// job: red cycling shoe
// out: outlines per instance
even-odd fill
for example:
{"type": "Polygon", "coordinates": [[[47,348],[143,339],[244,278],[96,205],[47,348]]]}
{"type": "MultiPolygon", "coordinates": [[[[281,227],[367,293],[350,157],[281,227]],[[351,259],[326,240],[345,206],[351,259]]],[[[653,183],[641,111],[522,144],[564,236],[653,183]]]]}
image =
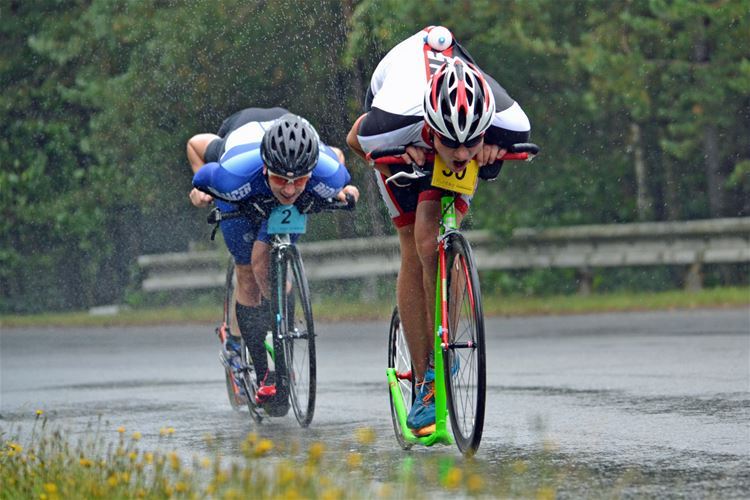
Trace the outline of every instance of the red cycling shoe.
{"type": "Polygon", "coordinates": [[[261,404],[265,402],[276,395],[276,389],[275,384],[266,385],[265,383],[268,376],[268,371],[265,376],[257,390],[255,395],[255,399],[257,404],[261,404]]]}

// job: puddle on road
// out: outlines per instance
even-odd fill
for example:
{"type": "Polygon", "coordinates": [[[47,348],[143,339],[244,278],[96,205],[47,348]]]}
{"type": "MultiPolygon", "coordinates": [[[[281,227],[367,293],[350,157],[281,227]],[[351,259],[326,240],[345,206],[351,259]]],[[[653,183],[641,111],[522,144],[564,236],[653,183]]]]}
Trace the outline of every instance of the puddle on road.
{"type": "MultiPolygon", "coordinates": [[[[114,442],[120,437],[116,427],[124,425],[126,437],[136,430],[140,435],[139,448],[146,450],[177,451],[188,464],[196,457],[212,457],[221,454],[225,464],[244,462],[241,444],[250,431],[274,443],[274,451],[267,461],[290,458],[303,464],[311,447],[320,443],[325,445],[327,459],[333,464],[342,464],[352,453],[361,454],[367,480],[373,483],[424,484],[444,485],[432,493],[446,493],[447,478],[458,474],[461,480],[482,485],[482,491],[503,497],[524,497],[542,495],[579,497],[624,496],[685,496],[726,498],[741,497],[750,489],[750,465],[746,457],[684,453],[664,449],[659,458],[639,464],[622,462],[610,453],[562,453],[552,444],[543,440],[527,446],[484,444],[475,458],[463,458],[454,447],[412,448],[409,452],[399,449],[388,422],[371,429],[366,440],[361,437],[366,422],[342,422],[300,429],[292,415],[257,426],[250,422],[246,412],[230,412],[224,407],[212,410],[196,405],[168,405],[144,404],[122,405],[110,402],[73,409],[61,409],[50,419],[49,428],[59,425],[65,428],[67,438],[73,441],[93,435],[95,428],[104,439],[114,442]],[[121,411],[140,414],[131,422],[141,428],[132,428],[121,420],[112,424],[102,419],[92,419],[91,415],[106,408],[110,419],[121,411]],[[183,415],[167,436],[163,427],[144,426],[144,422],[163,422],[163,415],[183,415]]],[[[13,427],[23,428],[27,434],[34,421],[28,414],[3,415],[0,424],[6,438],[13,427]]]]}

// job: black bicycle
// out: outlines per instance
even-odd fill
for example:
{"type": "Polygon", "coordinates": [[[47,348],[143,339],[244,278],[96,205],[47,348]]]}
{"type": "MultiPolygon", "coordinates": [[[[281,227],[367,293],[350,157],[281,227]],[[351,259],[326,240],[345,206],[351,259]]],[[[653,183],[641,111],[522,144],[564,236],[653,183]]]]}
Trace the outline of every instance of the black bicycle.
{"type": "MultiPolygon", "coordinates": [[[[211,212],[207,222],[217,225],[222,220],[245,217],[255,220],[267,219],[271,243],[269,265],[269,281],[271,285],[271,302],[273,325],[265,343],[272,379],[276,384],[276,396],[260,405],[255,398],[259,383],[249,352],[243,340],[241,349],[242,368],[238,370],[225,368],[226,384],[230,403],[235,410],[247,406],[253,419],[259,423],[267,416],[283,416],[287,414],[290,404],[300,425],[307,428],[313,418],[316,395],[316,369],[315,332],[309,289],[301,256],[298,249],[291,240],[291,235],[304,233],[306,213],[354,208],[354,199],[347,195],[347,201],[313,199],[301,214],[295,206],[278,205],[270,210],[257,202],[234,212],[222,212],[215,207],[211,212]]],[[[236,303],[234,261],[230,259],[226,275],[223,320],[216,332],[223,344],[232,329],[238,330],[234,307],[236,303]]]]}

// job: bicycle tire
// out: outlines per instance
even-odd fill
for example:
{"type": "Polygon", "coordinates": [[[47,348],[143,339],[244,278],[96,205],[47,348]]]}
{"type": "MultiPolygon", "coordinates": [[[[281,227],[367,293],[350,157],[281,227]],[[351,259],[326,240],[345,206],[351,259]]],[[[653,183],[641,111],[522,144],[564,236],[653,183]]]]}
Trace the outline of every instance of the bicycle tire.
{"type": "Polygon", "coordinates": [[[306,277],[302,260],[297,247],[287,247],[283,266],[284,278],[281,282],[287,284],[287,299],[282,305],[282,336],[290,402],[297,420],[301,427],[308,427],[313,418],[316,398],[316,361],[315,330],[308,283],[306,277]]]}
{"type": "MultiPolygon", "coordinates": [[[[247,369],[242,372],[242,376],[238,379],[230,369],[225,366],[225,381],[230,403],[233,409],[238,411],[243,407],[247,407],[251,416],[255,422],[260,423],[263,419],[255,402],[255,394],[257,387],[253,379],[254,373],[250,356],[244,341],[241,341],[242,349],[242,363],[247,369]],[[240,384],[243,387],[248,397],[243,398],[238,392],[240,384]]],[[[223,323],[229,331],[239,331],[239,326],[236,319],[235,307],[236,303],[236,281],[234,260],[230,259],[226,275],[226,280],[223,309],[223,323]]]]}
{"type": "Polygon", "coordinates": [[[479,447],[483,431],[486,397],[486,357],[484,331],[484,323],[478,274],[469,242],[458,232],[448,235],[448,244],[446,248],[446,260],[448,315],[448,347],[443,349],[444,369],[446,384],[446,393],[452,430],[457,446],[464,455],[473,455],[479,447]]]}
{"type": "MultiPolygon", "coordinates": [[[[394,368],[407,414],[411,408],[415,397],[415,385],[410,354],[399,316],[397,305],[393,311],[389,328],[388,353],[388,368],[394,368]]],[[[393,395],[389,389],[389,398],[391,415],[395,436],[400,446],[407,451],[413,445],[404,438],[404,431],[399,420],[394,403],[393,395]]]]}

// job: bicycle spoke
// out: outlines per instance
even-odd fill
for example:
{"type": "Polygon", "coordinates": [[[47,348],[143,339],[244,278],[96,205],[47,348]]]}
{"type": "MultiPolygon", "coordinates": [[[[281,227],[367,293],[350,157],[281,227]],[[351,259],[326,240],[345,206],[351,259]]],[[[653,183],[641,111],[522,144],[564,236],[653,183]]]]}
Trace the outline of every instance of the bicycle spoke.
{"type": "Polygon", "coordinates": [[[286,273],[286,286],[287,302],[284,306],[285,315],[284,346],[291,403],[298,421],[304,427],[308,426],[313,416],[315,400],[316,367],[315,362],[315,337],[308,289],[299,255],[295,252],[289,252],[286,273]]]}
{"type": "MultiPolygon", "coordinates": [[[[414,397],[414,381],[412,375],[411,357],[408,348],[398,312],[397,307],[393,312],[390,325],[388,345],[388,368],[395,369],[401,400],[407,412],[411,409],[414,397]]],[[[395,435],[401,447],[408,450],[412,444],[406,441],[396,410],[393,394],[389,392],[389,397],[392,421],[395,435]]]]}
{"type": "Polygon", "coordinates": [[[457,234],[451,242],[450,249],[448,285],[448,303],[449,348],[445,367],[451,422],[457,443],[462,452],[469,454],[475,452],[481,438],[484,415],[485,379],[484,352],[484,329],[478,281],[468,245],[462,237],[457,234]]]}

